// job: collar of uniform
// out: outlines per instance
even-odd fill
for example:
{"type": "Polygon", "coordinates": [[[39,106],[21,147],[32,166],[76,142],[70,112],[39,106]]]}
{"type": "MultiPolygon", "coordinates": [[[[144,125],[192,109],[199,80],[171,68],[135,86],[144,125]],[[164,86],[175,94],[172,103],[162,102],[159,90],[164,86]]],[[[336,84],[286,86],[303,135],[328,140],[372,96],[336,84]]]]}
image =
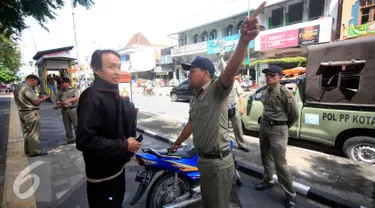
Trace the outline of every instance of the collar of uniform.
{"type": "Polygon", "coordinates": [[[201,93],[206,91],[210,85],[214,80],[213,78],[212,80],[204,85],[199,91],[199,93],[197,93],[198,95],[201,94],[201,93]]]}
{"type": "Polygon", "coordinates": [[[268,91],[276,91],[280,90],[280,85],[281,87],[280,83],[277,83],[274,88],[269,88],[271,87],[267,86],[268,91]]]}
{"type": "Polygon", "coordinates": [[[113,84],[108,82],[104,80],[99,77],[96,77],[94,81],[93,87],[95,88],[108,89],[117,90],[118,92],[118,86],[117,84],[113,84]]]}

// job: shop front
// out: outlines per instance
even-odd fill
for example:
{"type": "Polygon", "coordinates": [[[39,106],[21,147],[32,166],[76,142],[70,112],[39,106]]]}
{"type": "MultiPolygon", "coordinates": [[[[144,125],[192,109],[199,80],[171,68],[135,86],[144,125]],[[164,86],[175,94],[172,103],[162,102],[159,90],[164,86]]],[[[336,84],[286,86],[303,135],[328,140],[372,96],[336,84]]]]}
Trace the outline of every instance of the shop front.
{"type": "Polygon", "coordinates": [[[264,83],[264,77],[261,72],[262,68],[267,67],[272,64],[278,65],[284,69],[289,69],[302,66],[306,63],[307,51],[307,46],[317,44],[321,44],[331,42],[332,26],[333,21],[332,17],[326,17],[320,19],[296,24],[278,28],[269,30],[261,31],[257,38],[255,40],[255,51],[261,53],[262,53],[262,59],[258,59],[255,63],[252,63],[256,70],[257,84],[264,83]]]}

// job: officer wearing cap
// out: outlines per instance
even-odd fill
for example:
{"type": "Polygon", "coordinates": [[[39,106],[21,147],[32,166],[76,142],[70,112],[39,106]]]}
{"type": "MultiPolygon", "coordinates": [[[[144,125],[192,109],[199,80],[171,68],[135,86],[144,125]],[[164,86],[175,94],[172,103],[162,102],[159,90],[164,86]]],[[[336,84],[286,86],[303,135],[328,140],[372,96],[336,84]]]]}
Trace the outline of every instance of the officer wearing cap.
{"type": "Polygon", "coordinates": [[[39,98],[33,88],[37,87],[40,83],[40,79],[35,75],[31,74],[26,77],[26,78],[24,83],[18,85],[14,93],[14,98],[19,111],[20,120],[24,130],[23,134],[24,136],[24,148],[25,154],[31,157],[37,156],[41,156],[49,154],[40,148],[40,139],[41,127],[39,110],[40,108],[40,104],[47,99],[47,96],[39,96],[39,98]]]}
{"type": "Polygon", "coordinates": [[[64,125],[66,133],[66,144],[70,144],[75,142],[75,139],[73,138],[73,134],[72,125],[74,129],[75,132],[77,128],[78,117],[77,119],[77,110],[76,112],[79,97],[79,93],[77,89],[71,87],[70,84],[70,79],[66,77],[62,77],[60,82],[61,86],[61,90],[58,94],[56,100],[56,105],[62,108],[61,111],[64,125]]]}
{"type": "Polygon", "coordinates": [[[200,182],[203,205],[206,208],[212,207],[219,208],[227,208],[235,169],[233,159],[230,152],[230,138],[228,128],[228,96],[231,91],[235,76],[237,75],[246,55],[249,44],[259,33],[259,24],[256,17],[247,17],[241,27],[241,35],[235,51],[224,70],[218,78],[214,78],[215,69],[214,65],[209,59],[197,56],[190,64],[182,64],[183,69],[190,71],[189,76],[189,82],[191,87],[197,92],[190,104],[189,119],[181,134],[171,148],[173,150],[177,150],[188,137],[193,133],[193,142],[196,150],[199,156],[198,161],[198,166],[200,173],[200,182]]]}
{"type": "Polygon", "coordinates": [[[298,113],[294,96],[286,87],[280,84],[283,73],[281,68],[277,66],[271,66],[271,67],[262,71],[265,75],[267,85],[263,91],[261,102],[263,103],[264,109],[260,125],[260,129],[259,138],[262,163],[264,167],[264,177],[262,182],[256,186],[256,190],[260,191],[274,187],[272,163],[274,160],[279,183],[286,194],[285,207],[295,207],[296,199],[296,193],[293,188],[291,175],[288,169],[286,158],[286,149],[288,141],[289,129],[298,119],[298,113]]]}

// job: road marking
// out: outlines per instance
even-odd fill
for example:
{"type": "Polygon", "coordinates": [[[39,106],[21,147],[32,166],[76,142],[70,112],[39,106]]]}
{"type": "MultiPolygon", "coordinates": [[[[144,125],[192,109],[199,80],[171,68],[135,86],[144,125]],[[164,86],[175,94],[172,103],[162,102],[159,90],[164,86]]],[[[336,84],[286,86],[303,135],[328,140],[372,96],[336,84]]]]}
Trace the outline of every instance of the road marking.
{"type": "Polygon", "coordinates": [[[154,132],[149,130],[145,130],[145,133],[153,136],[154,137],[158,134],[154,132]]]}
{"type": "Polygon", "coordinates": [[[318,154],[325,156],[334,156],[332,155],[331,155],[324,153],[312,150],[307,149],[294,146],[287,145],[290,147],[294,149],[297,149],[302,151],[306,151],[311,153],[318,154]]]}
{"type": "MultiPolygon", "coordinates": [[[[14,181],[19,173],[23,170],[30,172],[29,162],[28,158],[24,154],[24,141],[19,118],[18,111],[14,100],[12,95],[11,101],[9,121],[8,142],[6,162],[5,168],[2,207],[6,208],[10,207],[14,207],[18,208],[25,207],[26,203],[28,208],[36,208],[36,204],[35,195],[33,195],[27,199],[21,199],[17,197],[13,190],[14,181]],[[12,182],[11,188],[6,185],[10,182],[12,182]]],[[[29,180],[25,183],[26,187],[30,187],[33,185],[31,180],[29,180]]]]}

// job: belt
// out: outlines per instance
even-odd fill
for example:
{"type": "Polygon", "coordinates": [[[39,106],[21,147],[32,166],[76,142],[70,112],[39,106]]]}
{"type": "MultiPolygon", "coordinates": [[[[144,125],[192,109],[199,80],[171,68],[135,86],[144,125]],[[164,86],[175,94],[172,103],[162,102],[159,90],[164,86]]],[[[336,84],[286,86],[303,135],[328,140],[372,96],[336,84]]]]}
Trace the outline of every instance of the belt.
{"type": "Polygon", "coordinates": [[[282,121],[270,120],[266,120],[262,119],[262,123],[266,123],[272,126],[275,126],[288,125],[287,122],[288,121],[282,121]]]}
{"type": "Polygon", "coordinates": [[[78,106],[74,106],[70,107],[64,107],[64,109],[72,109],[77,107],[78,106]]]}
{"type": "Polygon", "coordinates": [[[222,153],[198,153],[199,157],[203,158],[204,159],[220,159],[229,155],[231,151],[229,150],[225,150],[227,151],[223,151],[222,153]]]}
{"type": "Polygon", "coordinates": [[[26,110],[18,110],[21,112],[33,111],[40,110],[38,109],[30,109],[26,110]]]}

